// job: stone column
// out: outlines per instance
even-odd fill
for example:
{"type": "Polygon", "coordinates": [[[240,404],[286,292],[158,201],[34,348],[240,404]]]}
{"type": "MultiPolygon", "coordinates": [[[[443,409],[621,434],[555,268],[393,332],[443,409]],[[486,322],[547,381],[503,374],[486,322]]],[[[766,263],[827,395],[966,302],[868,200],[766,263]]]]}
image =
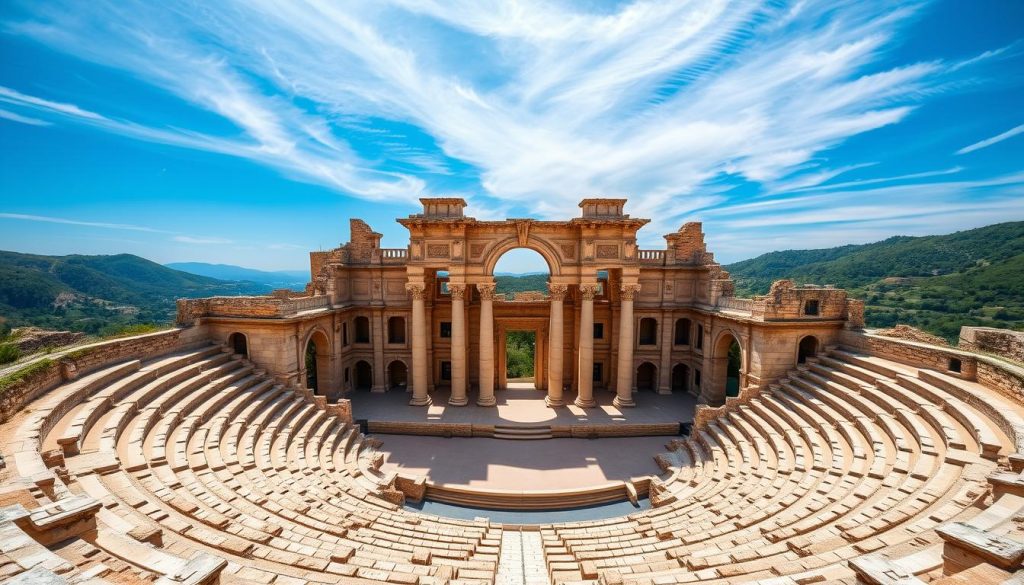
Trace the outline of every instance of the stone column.
{"type": "Polygon", "coordinates": [[[462,284],[448,284],[452,302],[451,361],[452,372],[451,393],[449,404],[462,407],[468,403],[467,392],[467,343],[465,321],[465,304],[464,299],[466,290],[466,286],[462,284]]]}
{"type": "Polygon", "coordinates": [[[425,309],[426,290],[424,285],[410,283],[405,286],[412,296],[412,382],[413,396],[409,404],[416,406],[424,406],[432,403],[428,392],[427,365],[427,331],[425,309]]]}
{"type": "Polygon", "coordinates": [[[495,297],[495,284],[476,284],[481,297],[479,355],[480,362],[479,367],[479,394],[477,402],[478,406],[493,406],[497,403],[494,394],[494,346],[493,323],[493,301],[495,297]]]}
{"type": "Polygon", "coordinates": [[[375,309],[369,317],[371,329],[371,339],[373,350],[372,373],[372,384],[371,391],[383,393],[388,389],[385,380],[384,345],[386,328],[383,323],[385,318],[383,312],[379,309],[375,309]]]}
{"type": "Polygon", "coordinates": [[[633,316],[633,304],[635,296],[641,286],[637,284],[623,284],[620,288],[620,320],[619,327],[616,396],[612,403],[617,407],[630,407],[635,406],[632,396],[632,387],[634,356],[634,348],[633,335],[634,331],[633,316]]]}
{"type": "Polygon", "coordinates": [[[568,289],[567,285],[555,284],[549,284],[550,298],[549,341],[548,376],[548,391],[545,401],[548,407],[555,407],[564,405],[563,396],[563,366],[564,354],[563,339],[564,335],[563,312],[563,303],[565,295],[568,289]]]}
{"type": "Polygon", "coordinates": [[[582,302],[579,329],[579,357],[578,380],[578,395],[574,405],[583,408],[587,408],[596,406],[593,395],[593,302],[599,288],[597,284],[580,284],[582,302]]]}

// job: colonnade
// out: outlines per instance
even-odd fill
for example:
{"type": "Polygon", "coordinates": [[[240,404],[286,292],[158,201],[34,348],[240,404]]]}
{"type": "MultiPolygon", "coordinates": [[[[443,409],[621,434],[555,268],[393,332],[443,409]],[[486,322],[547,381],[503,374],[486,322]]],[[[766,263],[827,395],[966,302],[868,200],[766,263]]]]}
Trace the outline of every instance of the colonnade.
{"type": "MultiPolygon", "coordinates": [[[[577,397],[574,403],[577,407],[588,408],[597,406],[593,396],[594,300],[601,288],[597,283],[580,284],[580,313],[578,334],[577,397]]],[[[448,284],[452,304],[451,333],[451,392],[449,404],[459,407],[468,404],[467,327],[465,299],[469,284],[448,284]]],[[[475,285],[480,297],[479,356],[479,376],[477,406],[496,406],[493,303],[496,297],[495,283],[481,283],[475,285]]],[[[549,326],[548,393],[544,401],[549,407],[564,406],[564,300],[569,288],[564,284],[549,284],[550,317],[549,326]]],[[[615,407],[634,407],[632,396],[632,378],[634,351],[633,300],[640,286],[636,284],[623,284],[620,288],[620,314],[615,407]]],[[[423,406],[432,404],[428,393],[427,342],[428,329],[425,310],[426,290],[422,284],[410,283],[405,286],[412,296],[412,405],[423,406]]]]}

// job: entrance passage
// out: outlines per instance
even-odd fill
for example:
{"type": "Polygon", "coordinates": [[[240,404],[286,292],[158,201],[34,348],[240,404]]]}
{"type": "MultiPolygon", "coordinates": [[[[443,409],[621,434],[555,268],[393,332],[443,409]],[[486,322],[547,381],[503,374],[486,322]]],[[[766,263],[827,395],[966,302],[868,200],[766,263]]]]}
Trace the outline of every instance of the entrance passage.
{"type": "Polygon", "coordinates": [[[741,349],[738,343],[734,339],[729,348],[726,384],[726,396],[731,397],[739,396],[740,378],[740,374],[742,362],[741,349]]]}
{"type": "Polygon", "coordinates": [[[512,387],[522,388],[527,387],[536,388],[535,368],[536,364],[536,331],[508,331],[505,338],[506,350],[506,376],[508,384],[512,387]]]}

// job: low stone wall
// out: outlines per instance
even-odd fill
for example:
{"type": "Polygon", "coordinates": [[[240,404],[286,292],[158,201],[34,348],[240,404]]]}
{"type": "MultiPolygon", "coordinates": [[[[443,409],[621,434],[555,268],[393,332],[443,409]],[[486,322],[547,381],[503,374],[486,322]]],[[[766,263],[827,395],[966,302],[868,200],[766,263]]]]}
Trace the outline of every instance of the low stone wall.
{"type": "Polygon", "coordinates": [[[35,360],[11,372],[0,379],[0,423],[6,422],[26,405],[53,388],[102,367],[131,359],[145,359],[189,346],[205,343],[205,332],[200,328],[170,330],[101,342],[72,349],[35,360]]]}
{"type": "MultiPolygon", "coordinates": [[[[594,438],[656,436],[676,436],[679,432],[679,423],[654,423],[624,424],[595,424],[551,425],[551,435],[555,438],[594,438]]],[[[368,432],[375,434],[389,434],[452,437],[494,437],[495,426],[467,423],[445,423],[390,421],[371,421],[367,423],[368,432]]]]}
{"type": "Polygon", "coordinates": [[[1024,404],[1024,368],[1000,359],[955,348],[939,347],[918,342],[884,337],[876,334],[847,331],[843,331],[839,340],[842,345],[910,365],[937,370],[948,375],[978,382],[999,392],[1009,399],[1019,404],[1024,404]],[[960,360],[961,369],[959,373],[949,371],[950,359],[960,360]]]}
{"type": "Polygon", "coordinates": [[[1024,364],[1024,332],[982,327],[963,326],[960,332],[959,347],[968,350],[994,354],[1016,362],[1024,364]]]}

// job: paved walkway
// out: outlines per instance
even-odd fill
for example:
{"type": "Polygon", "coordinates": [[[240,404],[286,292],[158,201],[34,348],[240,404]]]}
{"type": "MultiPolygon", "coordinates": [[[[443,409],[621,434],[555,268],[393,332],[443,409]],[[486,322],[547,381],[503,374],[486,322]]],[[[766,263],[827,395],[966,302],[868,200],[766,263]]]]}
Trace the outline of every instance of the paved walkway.
{"type": "Polygon", "coordinates": [[[544,404],[545,392],[532,389],[515,388],[496,391],[497,407],[480,407],[475,404],[476,392],[470,393],[470,405],[460,407],[447,405],[450,392],[445,388],[431,393],[432,405],[428,407],[408,406],[409,393],[396,390],[376,394],[363,391],[350,393],[354,418],[381,421],[464,423],[486,424],[606,424],[615,422],[645,423],[688,422],[693,420],[697,398],[685,393],[665,395],[647,392],[633,394],[637,407],[620,409],[611,404],[615,393],[604,391],[594,391],[599,406],[584,410],[572,404],[576,394],[566,393],[566,406],[551,409],[544,404]]]}
{"type": "Polygon", "coordinates": [[[499,563],[496,578],[496,585],[551,585],[547,575],[542,542],[540,533],[536,531],[523,532],[516,530],[505,530],[502,535],[499,563]]]}
{"type": "Polygon", "coordinates": [[[666,450],[664,445],[673,437],[643,437],[584,439],[551,439],[536,441],[514,441],[484,438],[450,438],[407,435],[374,435],[384,443],[379,449],[385,456],[383,471],[397,470],[416,475],[426,475],[433,483],[512,490],[565,489],[594,486],[638,476],[661,474],[653,456],[666,450]]]}

